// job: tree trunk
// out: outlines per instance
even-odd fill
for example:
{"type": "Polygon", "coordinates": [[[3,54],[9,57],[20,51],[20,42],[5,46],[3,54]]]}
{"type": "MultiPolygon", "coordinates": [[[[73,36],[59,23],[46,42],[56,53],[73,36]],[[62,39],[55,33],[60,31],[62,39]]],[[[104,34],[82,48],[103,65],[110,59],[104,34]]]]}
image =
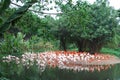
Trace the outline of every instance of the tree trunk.
{"type": "Polygon", "coordinates": [[[82,41],[77,41],[77,45],[78,49],[79,52],[83,52],[83,46],[82,41]]]}
{"type": "Polygon", "coordinates": [[[65,37],[60,37],[60,49],[66,51],[66,42],[65,37]]]}

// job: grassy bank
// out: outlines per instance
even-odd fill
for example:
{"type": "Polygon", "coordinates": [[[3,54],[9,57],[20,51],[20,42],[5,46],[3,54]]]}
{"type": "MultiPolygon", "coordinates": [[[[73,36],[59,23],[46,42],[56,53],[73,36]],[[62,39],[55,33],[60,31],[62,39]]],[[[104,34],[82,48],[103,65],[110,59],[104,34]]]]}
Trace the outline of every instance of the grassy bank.
{"type": "Polygon", "coordinates": [[[109,48],[102,48],[101,53],[111,54],[112,55],[116,55],[116,56],[120,57],[120,48],[113,49],[109,48]]]}

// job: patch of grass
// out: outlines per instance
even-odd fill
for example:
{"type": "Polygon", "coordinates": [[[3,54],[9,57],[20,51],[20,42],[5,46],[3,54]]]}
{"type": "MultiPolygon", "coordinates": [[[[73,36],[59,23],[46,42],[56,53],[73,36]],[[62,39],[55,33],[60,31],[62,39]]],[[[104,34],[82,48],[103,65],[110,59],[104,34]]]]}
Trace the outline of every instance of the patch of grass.
{"type": "Polygon", "coordinates": [[[109,48],[102,48],[101,51],[101,53],[103,53],[115,55],[119,57],[120,57],[120,48],[113,49],[109,48]]]}

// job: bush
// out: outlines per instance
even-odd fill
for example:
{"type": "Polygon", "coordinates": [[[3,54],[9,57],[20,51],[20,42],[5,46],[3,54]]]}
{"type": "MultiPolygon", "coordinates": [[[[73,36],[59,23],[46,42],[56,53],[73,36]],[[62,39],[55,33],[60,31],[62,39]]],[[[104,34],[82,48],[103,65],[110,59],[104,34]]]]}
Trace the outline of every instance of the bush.
{"type": "Polygon", "coordinates": [[[52,50],[53,48],[53,46],[51,42],[45,41],[46,40],[39,38],[41,37],[35,36],[33,36],[28,40],[29,44],[29,51],[32,52],[40,52],[48,50],[52,50]]]}
{"type": "Polygon", "coordinates": [[[115,55],[119,57],[120,57],[120,48],[116,48],[116,49],[104,47],[104,48],[101,49],[101,52],[104,53],[108,54],[115,55]]]}
{"type": "Polygon", "coordinates": [[[23,40],[24,36],[23,34],[19,32],[17,35],[17,36],[12,35],[14,34],[7,34],[9,33],[4,34],[4,39],[1,43],[0,41],[0,53],[5,54],[19,55],[23,53],[25,52],[23,51],[27,51],[28,47],[27,42],[28,44],[27,40],[26,42],[23,40]]]}

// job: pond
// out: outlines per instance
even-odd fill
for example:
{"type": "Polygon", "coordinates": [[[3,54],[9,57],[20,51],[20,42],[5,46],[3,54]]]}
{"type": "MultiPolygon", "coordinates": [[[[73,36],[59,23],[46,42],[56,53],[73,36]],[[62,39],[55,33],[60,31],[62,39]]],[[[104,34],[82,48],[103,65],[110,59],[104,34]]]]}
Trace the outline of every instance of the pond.
{"type": "Polygon", "coordinates": [[[46,72],[43,72],[43,75],[42,80],[120,80],[120,64],[117,64],[109,66],[107,68],[107,65],[105,70],[97,71],[99,70],[91,71],[84,70],[82,71],[76,71],[68,70],[54,69],[50,69],[52,70],[48,69],[44,71],[46,72]]]}
{"type": "MultiPolygon", "coordinates": [[[[23,71],[18,75],[18,73],[13,70],[7,70],[8,73],[10,73],[10,71],[13,71],[13,73],[6,76],[2,76],[5,77],[9,78],[7,79],[10,80],[120,80],[120,64],[117,64],[109,66],[104,66],[104,69],[103,69],[99,71],[97,69],[98,66],[96,66],[96,70],[92,71],[86,70],[88,69],[80,71],[68,70],[64,69],[52,68],[46,68],[44,72],[40,73],[38,73],[35,69],[34,71],[31,67],[31,69],[27,69],[23,71]]],[[[19,72],[19,68],[18,70],[15,70],[19,72]]],[[[5,79],[0,79],[0,80],[4,80],[5,79]]],[[[98,67],[103,67],[101,66],[100,66],[98,67]]],[[[95,67],[94,65],[93,67],[95,67]]],[[[1,78],[1,74],[0,76],[1,78]]]]}
{"type": "Polygon", "coordinates": [[[83,54],[82,53],[78,54],[57,54],[52,52],[50,53],[32,54],[28,54],[28,53],[23,55],[19,58],[15,56],[11,56],[11,55],[4,57],[0,63],[0,80],[120,80],[120,59],[114,56],[100,54],[95,55],[83,54]],[[7,78],[8,79],[3,79],[3,78],[7,78]],[[87,58],[89,59],[86,59],[87,58]]]}

